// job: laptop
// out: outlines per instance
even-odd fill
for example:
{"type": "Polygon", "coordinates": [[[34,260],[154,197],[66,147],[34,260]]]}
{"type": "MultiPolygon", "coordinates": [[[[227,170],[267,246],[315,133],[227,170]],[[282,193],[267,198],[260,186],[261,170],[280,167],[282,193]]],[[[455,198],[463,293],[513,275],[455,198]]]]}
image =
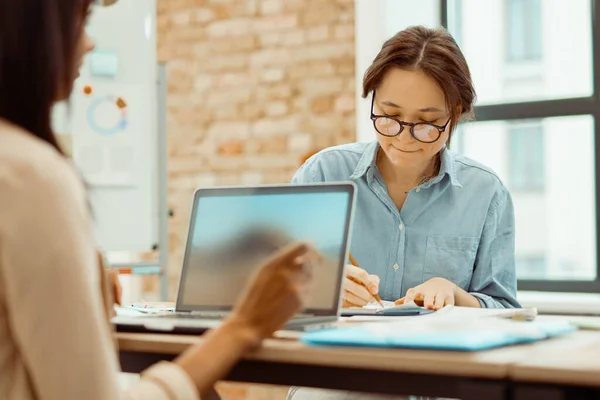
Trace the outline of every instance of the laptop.
{"type": "Polygon", "coordinates": [[[250,187],[227,187],[198,189],[195,193],[177,298],[174,312],[133,316],[116,316],[111,320],[119,332],[163,332],[187,334],[200,334],[219,325],[220,321],[229,314],[253,272],[279,249],[294,241],[309,241],[318,249],[323,257],[322,263],[313,270],[312,296],[305,308],[287,323],[285,330],[301,332],[325,328],[338,321],[340,314],[341,291],[350,238],[356,193],[356,185],[350,182],[282,186],[266,185],[250,187]]]}

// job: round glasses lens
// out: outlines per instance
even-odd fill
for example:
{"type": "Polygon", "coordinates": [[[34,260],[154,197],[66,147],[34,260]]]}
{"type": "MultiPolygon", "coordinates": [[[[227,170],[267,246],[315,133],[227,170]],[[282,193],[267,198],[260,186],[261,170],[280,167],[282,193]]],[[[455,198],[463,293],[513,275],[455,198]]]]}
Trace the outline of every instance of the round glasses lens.
{"type": "Polygon", "coordinates": [[[396,121],[389,118],[381,117],[375,119],[375,127],[377,131],[383,135],[388,136],[394,136],[399,133],[401,128],[400,124],[396,121]]]}
{"type": "Polygon", "coordinates": [[[419,140],[423,142],[434,142],[439,138],[440,134],[439,130],[435,127],[429,124],[424,123],[414,124],[413,130],[414,136],[419,140]]]}

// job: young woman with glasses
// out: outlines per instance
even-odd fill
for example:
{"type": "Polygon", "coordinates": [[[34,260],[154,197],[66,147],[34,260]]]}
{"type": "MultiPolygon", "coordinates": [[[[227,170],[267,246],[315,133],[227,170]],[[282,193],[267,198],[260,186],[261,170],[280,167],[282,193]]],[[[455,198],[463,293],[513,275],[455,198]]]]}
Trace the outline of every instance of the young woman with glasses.
{"type": "MultiPolygon", "coordinates": [[[[400,303],[414,301],[436,310],[448,305],[499,308],[517,307],[514,250],[514,213],[510,194],[495,173],[486,167],[451,151],[448,147],[457,123],[471,117],[475,93],[465,58],[453,38],[445,30],[411,27],[397,34],[385,43],[364,76],[362,97],[372,94],[371,117],[378,141],[345,145],[326,149],[311,157],[299,170],[292,181],[296,183],[354,180],[358,187],[357,209],[352,233],[351,252],[361,268],[348,264],[343,297],[345,306],[362,306],[373,300],[373,295],[378,293],[382,299],[400,303]]],[[[339,400],[392,399],[387,396],[368,396],[364,394],[294,387],[289,391],[288,400],[339,400]]]]}
{"type": "Polygon", "coordinates": [[[363,306],[372,300],[376,292],[385,300],[402,302],[417,301],[432,309],[439,309],[446,305],[477,307],[517,307],[514,250],[514,213],[510,194],[496,174],[488,168],[448,149],[456,124],[471,117],[475,94],[468,66],[460,49],[447,30],[412,27],[397,34],[385,43],[364,76],[362,97],[372,96],[370,117],[377,135],[377,141],[344,145],[323,150],[309,159],[299,170],[293,179],[294,183],[352,180],[359,186],[357,210],[352,237],[351,252],[362,268],[349,265],[345,285],[344,302],[346,306],[363,306]]]}

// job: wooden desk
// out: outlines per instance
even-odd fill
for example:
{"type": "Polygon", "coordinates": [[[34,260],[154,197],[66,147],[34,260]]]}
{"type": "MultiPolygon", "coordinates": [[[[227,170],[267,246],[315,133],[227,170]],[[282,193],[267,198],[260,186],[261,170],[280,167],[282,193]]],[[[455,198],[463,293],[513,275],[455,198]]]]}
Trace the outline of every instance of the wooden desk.
{"type": "Polygon", "coordinates": [[[520,400],[541,398],[550,400],[557,399],[600,399],[600,331],[579,331],[574,334],[534,344],[528,347],[523,357],[509,369],[509,378],[514,384],[514,398],[520,400]]]}
{"type": "MultiPolygon", "coordinates": [[[[600,331],[580,331],[566,336],[530,344],[473,353],[343,347],[311,347],[292,340],[267,340],[259,350],[249,355],[236,366],[226,380],[244,382],[315,387],[387,394],[458,398],[465,400],[478,399],[493,400],[500,399],[535,400],[600,399],[600,331]]],[[[138,372],[161,360],[171,360],[189,346],[202,341],[200,337],[176,335],[132,334],[116,333],[119,344],[122,368],[127,372],[138,372]]]]}
{"type": "MultiPolygon", "coordinates": [[[[285,385],[293,385],[401,395],[409,394],[425,396],[459,398],[465,400],[476,399],[495,400],[504,399],[507,393],[509,366],[520,359],[522,346],[472,353],[425,351],[420,350],[325,347],[312,347],[290,340],[266,340],[261,349],[249,355],[234,368],[226,380],[233,381],[285,385]]],[[[171,360],[189,346],[200,341],[201,337],[176,335],[144,334],[134,334],[118,333],[117,338],[119,343],[122,368],[127,372],[138,372],[161,360],[171,360]]]]}

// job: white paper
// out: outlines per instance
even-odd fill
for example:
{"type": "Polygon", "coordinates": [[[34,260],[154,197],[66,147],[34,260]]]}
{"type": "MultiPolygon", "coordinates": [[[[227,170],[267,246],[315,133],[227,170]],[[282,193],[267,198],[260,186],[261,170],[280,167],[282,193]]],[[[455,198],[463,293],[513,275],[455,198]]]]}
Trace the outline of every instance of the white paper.
{"type": "Polygon", "coordinates": [[[378,303],[375,301],[373,301],[362,307],[362,309],[377,310],[385,309],[390,308],[395,306],[395,303],[391,301],[382,300],[383,306],[383,307],[378,303]]]}

